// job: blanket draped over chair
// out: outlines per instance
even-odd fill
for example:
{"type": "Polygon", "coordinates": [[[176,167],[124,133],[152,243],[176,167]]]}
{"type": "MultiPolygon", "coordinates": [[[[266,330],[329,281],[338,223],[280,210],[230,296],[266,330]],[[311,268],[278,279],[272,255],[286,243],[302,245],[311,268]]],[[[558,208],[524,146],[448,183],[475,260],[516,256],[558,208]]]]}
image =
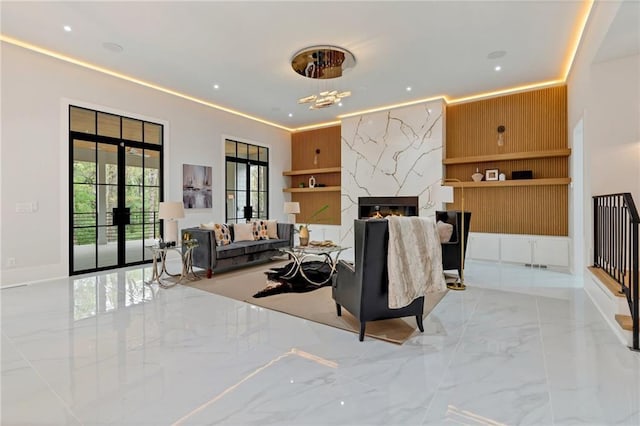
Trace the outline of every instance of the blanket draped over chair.
{"type": "Polygon", "coordinates": [[[433,218],[422,217],[388,216],[389,228],[388,258],[387,262],[389,287],[389,308],[400,308],[408,305],[415,299],[428,293],[444,291],[446,287],[442,265],[442,258],[441,245],[435,221],[433,218]]]}

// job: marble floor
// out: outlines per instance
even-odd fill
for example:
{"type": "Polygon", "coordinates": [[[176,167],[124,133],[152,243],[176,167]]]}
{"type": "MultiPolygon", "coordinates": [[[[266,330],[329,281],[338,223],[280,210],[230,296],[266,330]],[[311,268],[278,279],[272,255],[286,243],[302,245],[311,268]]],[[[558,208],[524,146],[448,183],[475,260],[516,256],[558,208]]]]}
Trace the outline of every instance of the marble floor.
{"type": "Polygon", "coordinates": [[[150,276],[150,267],[139,267],[1,290],[1,425],[108,425],[216,424],[227,425],[439,425],[443,424],[488,425],[640,424],[640,353],[633,353],[618,341],[581,288],[580,279],[566,273],[470,261],[466,270],[467,292],[449,292],[425,321],[425,330],[401,346],[367,338],[361,343],[354,334],[182,286],[165,289],[141,284],[150,276]]]}

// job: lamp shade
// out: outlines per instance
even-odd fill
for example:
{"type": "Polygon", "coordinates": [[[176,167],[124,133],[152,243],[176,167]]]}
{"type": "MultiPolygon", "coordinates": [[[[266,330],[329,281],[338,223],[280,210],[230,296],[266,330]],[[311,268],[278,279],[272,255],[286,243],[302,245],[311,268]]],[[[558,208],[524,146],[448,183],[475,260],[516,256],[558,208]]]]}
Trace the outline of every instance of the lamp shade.
{"type": "Polygon", "coordinates": [[[454,188],[451,186],[446,186],[442,185],[444,186],[440,186],[440,201],[443,203],[453,203],[454,201],[454,188]]]}
{"type": "Polygon", "coordinates": [[[159,202],[159,218],[161,219],[168,220],[184,218],[184,211],[182,202],[159,202]]]}
{"type": "Polygon", "coordinates": [[[284,212],[287,214],[299,214],[300,212],[300,207],[299,202],[285,202],[284,205],[284,212]]]}

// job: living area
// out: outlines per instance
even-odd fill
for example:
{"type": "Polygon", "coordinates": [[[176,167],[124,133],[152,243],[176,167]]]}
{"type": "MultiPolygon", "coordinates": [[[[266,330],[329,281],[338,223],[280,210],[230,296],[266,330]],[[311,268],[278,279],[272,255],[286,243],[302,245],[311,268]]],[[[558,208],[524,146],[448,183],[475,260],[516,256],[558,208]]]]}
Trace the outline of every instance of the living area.
{"type": "MultiPolygon", "coordinates": [[[[585,288],[593,280],[584,266],[592,262],[592,195],[638,191],[638,53],[613,57],[606,46],[619,20],[636,14],[634,2],[581,2],[569,5],[527,3],[527,13],[504,15],[519,2],[480,4],[450,2],[340,3],[341,12],[327,15],[324,4],[305,4],[157,3],[146,9],[135,2],[125,15],[115,13],[118,4],[39,4],[30,6],[27,29],[59,7],[85,19],[85,25],[70,24],[72,31],[54,35],[53,24],[42,21],[52,44],[21,40],[19,31],[10,32],[11,10],[29,7],[3,1],[2,70],[2,424],[338,424],[569,424],[639,424],[637,357],[613,331],[585,288]],[[211,168],[212,207],[185,208],[178,230],[209,249],[208,267],[196,268],[199,278],[166,288],[152,283],[152,264],[147,262],[71,275],[73,185],[91,185],[95,182],[72,182],[70,106],[163,127],[162,145],[142,139],[123,155],[130,165],[151,164],[159,170],[163,202],[183,200],[185,164],[211,168]],[[299,235],[284,230],[309,224],[311,242],[337,244],[346,269],[352,261],[354,283],[363,266],[355,252],[359,223],[379,223],[361,218],[391,214],[413,215],[397,200],[414,197],[417,216],[436,219],[438,210],[471,212],[467,230],[466,258],[464,272],[445,267],[454,280],[463,274],[466,290],[426,296],[419,325],[413,312],[391,333],[376,321],[368,322],[363,342],[358,340],[361,324],[350,322],[348,303],[338,317],[333,283],[308,292],[257,298],[231,295],[244,286],[252,296],[269,285],[265,271],[292,263],[285,250],[299,245],[299,235]],[[349,40],[334,40],[352,51],[358,62],[340,79],[352,93],[343,104],[307,112],[308,104],[277,105],[261,74],[278,74],[300,83],[300,96],[328,90],[292,72],[290,61],[297,49],[328,41],[315,31],[349,27],[338,17],[367,13],[366,26],[399,34],[402,26],[423,29],[421,43],[399,40],[388,49],[430,59],[418,67],[399,61],[384,75],[406,99],[362,106],[360,94],[387,90],[361,81],[369,59],[382,60],[385,43],[360,27],[349,40]],[[470,83],[479,72],[463,64],[438,60],[427,47],[438,45],[436,35],[455,41],[458,18],[462,27],[483,23],[469,40],[479,41],[494,28],[516,38],[515,23],[540,22],[542,44],[561,46],[559,53],[538,60],[550,68],[556,82],[500,94],[470,83]],[[147,58],[147,67],[194,76],[176,91],[151,80],[125,79],[136,74],[119,66],[146,46],[125,43],[116,36],[135,26],[167,27],[184,19],[194,24],[181,26],[188,33],[201,26],[218,32],[193,44],[204,66],[211,58],[240,73],[242,65],[220,50],[233,36],[259,28],[270,49],[245,46],[243,57],[269,57],[254,66],[246,85],[234,87],[179,59],[192,44],[186,40],[165,43],[166,54],[147,58]],[[238,187],[228,186],[226,141],[268,149],[267,204],[239,202],[238,187]],[[196,235],[192,230],[224,223],[244,224],[244,205],[256,206],[254,220],[277,223],[273,239],[253,242],[225,258],[212,258],[219,248],[211,234],[196,235]],[[405,70],[416,70],[439,91],[441,81],[429,76],[432,67],[461,77],[458,95],[429,98],[420,83],[404,81],[405,70]],[[100,51],[91,59],[55,51],[57,42],[78,46],[90,42],[100,51]],[[572,29],[587,6],[585,31],[576,37],[577,54],[564,61],[572,29]],[[86,38],[84,31],[116,16],[121,31],[86,38]],[[264,116],[216,101],[245,98],[268,114],[264,116]],[[284,253],[279,260],[265,262],[246,247],[271,243],[265,254],[284,253]],[[437,32],[436,8],[455,8],[448,26],[437,32]],[[302,16],[311,17],[299,38],[281,34],[302,16]],[[301,120],[314,112],[330,118],[310,129],[301,120]],[[308,297],[325,304],[320,316],[309,318],[308,297]],[[546,8],[573,7],[570,21],[546,8]],[[547,34],[564,26],[566,44],[547,34]],[[192,96],[192,85],[206,86],[207,96],[192,96]],[[284,207],[297,202],[295,217],[284,207]],[[212,292],[198,287],[211,284],[221,289],[212,292]]],[[[476,46],[467,54],[450,50],[459,59],[480,57],[498,87],[516,87],[487,55],[492,51],[476,46]]],[[[87,148],[86,155],[117,157],[116,152],[87,148]]],[[[509,47],[506,57],[525,64],[521,51],[509,47]]],[[[180,271],[180,254],[175,253],[169,271],[180,271]]],[[[112,145],[99,133],[95,147],[112,145]]]]}

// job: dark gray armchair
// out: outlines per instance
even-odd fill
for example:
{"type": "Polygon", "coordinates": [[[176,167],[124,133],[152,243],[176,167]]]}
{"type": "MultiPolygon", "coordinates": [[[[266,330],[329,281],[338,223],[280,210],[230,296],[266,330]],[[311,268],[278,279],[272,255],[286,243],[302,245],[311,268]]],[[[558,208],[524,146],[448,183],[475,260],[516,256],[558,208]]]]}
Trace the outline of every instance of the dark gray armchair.
{"type": "Polygon", "coordinates": [[[365,332],[366,322],[377,320],[410,316],[415,316],[419,330],[424,331],[422,322],[423,316],[424,297],[417,298],[408,306],[398,309],[389,309],[388,304],[388,284],[387,261],[388,239],[388,220],[354,220],[355,256],[355,264],[339,261],[337,267],[337,274],[333,284],[332,295],[336,303],[337,315],[341,316],[342,306],[359,320],[360,324],[359,340],[363,341],[365,332]]]}
{"type": "MultiPolygon", "coordinates": [[[[462,275],[463,263],[462,248],[461,227],[458,225],[462,223],[462,211],[436,211],[436,220],[451,224],[453,228],[452,236],[448,242],[441,243],[442,251],[442,256],[443,270],[457,270],[460,278],[462,275]]],[[[464,259],[466,256],[467,246],[471,215],[471,212],[465,212],[464,215],[464,259]]]]}

